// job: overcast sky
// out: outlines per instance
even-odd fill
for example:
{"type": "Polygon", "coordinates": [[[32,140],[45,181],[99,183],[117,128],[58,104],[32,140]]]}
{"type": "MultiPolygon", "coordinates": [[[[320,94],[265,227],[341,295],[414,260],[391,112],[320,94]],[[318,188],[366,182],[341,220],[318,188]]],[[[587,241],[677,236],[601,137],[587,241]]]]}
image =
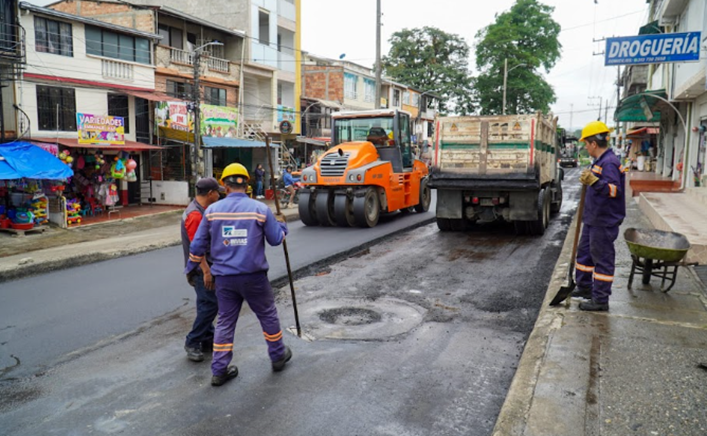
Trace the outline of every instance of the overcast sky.
{"type": "MultiPolygon", "coordinates": [[[[560,118],[560,125],[567,127],[570,123],[570,111],[573,110],[572,127],[579,128],[599,115],[598,99],[593,97],[600,97],[612,107],[616,105],[616,67],[603,67],[603,57],[592,55],[604,50],[604,42],[592,42],[605,37],[636,35],[639,27],[647,22],[648,6],[645,0],[595,0],[558,0],[540,0],[555,8],[553,17],[561,26],[562,58],[549,73],[542,72],[557,94],[557,102],[551,108],[560,118]]],[[[345,59],[370,67],[375,63],[375,18],[376,0],[302,0],[302,49],[317,55],[336,58],[345,53],[345,59]]],[[[495,14],[509,9],[515,0],[382,0],[383,20],[382,53],[387,54],[389,47],[388,40],[393,32],[406,28],[432,26],[462,36],[472,48],[470,67],[475,68],[473,49],[477,31],[493,22],[495,14]]],[[[36,0],[31,3],[46,5],[51,1],[36,0]]],[[[610,108],[609,119],[613,118],[610,108]]]]}

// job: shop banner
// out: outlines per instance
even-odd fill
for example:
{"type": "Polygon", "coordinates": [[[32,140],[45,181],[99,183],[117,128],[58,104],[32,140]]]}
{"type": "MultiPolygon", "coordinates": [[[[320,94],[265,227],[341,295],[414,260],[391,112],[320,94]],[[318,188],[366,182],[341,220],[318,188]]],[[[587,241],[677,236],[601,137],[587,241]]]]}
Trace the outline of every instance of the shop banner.
{"type": "Polygon", "coordinates": [[[77,120],[78,140],[79,144],[96,144],[125,145],[124,128],[124,121],[123,117],[111,116],[98,116],[90,114],[77,113],[77,120]]]}
{"type": "Polygon", "coordinates": [[[189,111],[186,102],[158,102],[155,106],[155,122],[157,127],[162,127],[183,132],[193,132],[193,116],[191,111],[189,111]]]}
{"type": "Polygon", "coordinates": [[[687,32],[682,33],[656,34],[610,38],[606,39],[605,60],[605,66],[616,65],[645,64],[679,62],[699,62],[700,50],[701,32],[687,32]]]}
{"type": "Polygon", "coordinates": [[[291,108],[280,105],[278,105],[278,123],[281,123],[283,121],[289,121],[293,123],[295,122],[295,112],[294,108],[291,108]]]}
{"type": "Polygon", "coordinates": [[[202,137],[234,138],[237,136],[238,112],[237,108],[200,104],[201,112],[200,129],[202,137]]]}

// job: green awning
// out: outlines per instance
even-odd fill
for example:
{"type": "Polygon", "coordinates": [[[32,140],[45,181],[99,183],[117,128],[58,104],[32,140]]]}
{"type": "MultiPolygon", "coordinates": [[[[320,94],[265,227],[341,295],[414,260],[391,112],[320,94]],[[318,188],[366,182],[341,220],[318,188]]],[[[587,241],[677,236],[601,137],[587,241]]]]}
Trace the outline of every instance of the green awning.
{"type": "Polygon", "coordinates": [[[661,118],[661,114],[658,107],[662,101],[654,96],[667,98],[666,90],[652,90],[633,95],[621,100],[614,114],[614,120],[622,122],[659,122],[661,118]]]}
{"type": "Polygon", "coordinates": [[[658,21],[658,20],[651,22],[643,26],[639,29],[639,35],[660,34],[665,33],[664,31],[664,27],[659,26],[658,21]]]}

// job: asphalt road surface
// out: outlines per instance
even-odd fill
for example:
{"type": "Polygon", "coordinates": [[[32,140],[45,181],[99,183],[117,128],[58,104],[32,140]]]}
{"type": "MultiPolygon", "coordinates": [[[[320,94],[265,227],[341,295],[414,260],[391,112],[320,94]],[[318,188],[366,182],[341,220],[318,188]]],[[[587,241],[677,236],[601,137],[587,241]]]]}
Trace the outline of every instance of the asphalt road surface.
{"type": "MultiPolygon", "coordinates": [[[[209,363],[195,364],[186,360],[181,346],[194,314],[186,299],[192,297],[181,276],[176,279],[169,250],[160,251],[161,261],[134,256],[132,268],[142,265],[143,275],[127,272],[115,275],[114,293],[128,292],[138,329],[112,331],[101,324],[125,325],[124,321],[109,322],[106,318],[130,317],[124,306],[116,310],[122,299],[90,287],[93,265],[78,269],[82,274],[57,275],[63,280],[74,280],[82,291],[41,304],[43,296],[65,291],[43,276],[44,291],[34,293],[16,304],[0,287],[0,317],[19,324],[36,315],[51,317],[37,322],[54,331],[34,338],[40,327],[25,328],[25,337],[12,336],[10,341],[31,341],[38,349],[35,359],[56,341],[65,343],[56,363],[19,377],[21,366],[4,374],[0,387],[0,428],[13,435],[61,434],[200,435],[484,435],[490,433],[538,311],[577,202],[576,170],[568,171],[563,207],[543,237],[515,236],[510,225],[485,225],[464,233],[441,233],[433,223],[388,239],[328,266],[320,265],[296,282],[300,315],[307,341],[288,333],[285,339],[295,355],[284,372],[272,374],[257,319],[245,308],[236,333],[234,362],[241,370],[239,377],[221,388],[211,388],[209,363]],[[50,305],[76,297],[80,307],[57,314],[50,305]],[[155,299],[167,301],[161,310],[141,308],[142,302],[155,299]],[[78,324],[91,341],[64,336],[78,324]],[[163,269],[169,270],[164,283],[150,277],[163,269]],[[138,318],[152,320],[140,325],[138,318]]],[[[314,245],[336,255],[334,245],[360,237],[360,230],[302,229],[302,240],[290,239],[290,248],[300,247],[295,261],[306,264],[314,245]]],[[[284,325],[295,324],[288,292],[279,293],[278,306],[284,325]]],[[[6,341],[12,328],[0,331],[0,341],[6,341]]],[[[411,217],[397,217],[385,226],[411,217]]]]}
{"type": "MultiPolygon", "coordinates": [[[[194,291],[187,283],[183,273],[183,254],[180,246],[78,267],[0,284],[0,380],[25,377],[52,367],[71,353],[113,337],[131,332],[154,320],[194,304],[194,291]]],[[[308,228],[299,221],[288,223],[290,233],[287,239],[292,269],[306,275],[308,267],[384,237],[434,219],[434,201],[428,213],[394,214],[382,217],[379,225],[371,229],[349,228],[308,228]]],[[[266,247],[266,254],[271,267],[269,277],[276,282],[288,276],[282,247],[266,247]]]]}

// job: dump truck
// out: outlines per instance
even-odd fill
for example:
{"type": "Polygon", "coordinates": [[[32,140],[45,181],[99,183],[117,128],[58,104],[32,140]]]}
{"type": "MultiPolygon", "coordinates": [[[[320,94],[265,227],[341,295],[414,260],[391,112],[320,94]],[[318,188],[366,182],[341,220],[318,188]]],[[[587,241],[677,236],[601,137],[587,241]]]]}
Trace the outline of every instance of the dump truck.
{"type": "Polygon", "coordinates": [[[502,220],[513,223],[516,233],[542,235],[547,227],[552,213],[559,212],[562,201],[562,170],[557,166],[558,144],[556,129],[557,120],[538,113],[526,115],[440,117],[435,120],[435,140],[429,186],[437,191],[436,221],[440,231],[463,231],[469,223],[502,220]]]}
{"type": "Polygon", "coordinates": [[[431,201],[431,191],[428,185],[428,168],[422,161],[415,159],[412,152],[410,114],[396,109],[380,109],[382,110],[340,112],[332,115],[332,145],[318,160],[315,164],[303,170],[300,180],[304,186],[300,192],[298,205],[300,218],[306,226],[345,226],[374,227],[378,222],[381,214],[402,211],[427,212],[431,201]]]}

